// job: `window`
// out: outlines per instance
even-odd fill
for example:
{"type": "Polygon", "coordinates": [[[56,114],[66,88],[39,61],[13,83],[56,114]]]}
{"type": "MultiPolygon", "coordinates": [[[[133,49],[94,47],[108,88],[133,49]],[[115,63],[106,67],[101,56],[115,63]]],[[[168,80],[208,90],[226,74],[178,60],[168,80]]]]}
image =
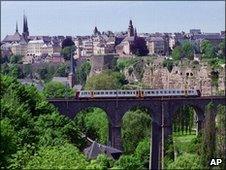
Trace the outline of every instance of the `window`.
{"type": "Polygon", "coordinates": [[[180,92],[181,91],[177,91],[178,95],[180,92]]]}
{"type": "Polygon", "coordinates": [[[160,93],[158,92],[160,91],[156,91],[156,94],[160,93]]]}
{"type": "Polygon", "coordinates": [[[160,91],[161,94],[163,94],[163,91],[160,91]]]}
{"type": "Polygon", "coordinates": [[[114,94],[117,94],[117,92],[114,92],[114,94]]]}
{"type": "Polygon", "coordinates": [[[101,92],[101,94],[104,94],[104,92],[101,92]]]}
{"type": "Polygon", "coordinates": [[[175,91],[172,91],[173,94],[175,94],[175,91]]]}
{"type": "Polygon", "coordinates": [[[180,92],[185,93],[185,91],[183,90],[180,92]]]}
{"type": "Polygon", "coordinates": [[[167,94],[167,91],[164,91],[165,94],[167,94]]]}
{"type": "Polygon", "coordinates": [[[114,92],[109,92],[109,94],[112,94],[114,92]]]}
{"type": "Polygon", "coordinates": [[[152,94],[155,94],[155,91],[151,91],[152,94]]]}

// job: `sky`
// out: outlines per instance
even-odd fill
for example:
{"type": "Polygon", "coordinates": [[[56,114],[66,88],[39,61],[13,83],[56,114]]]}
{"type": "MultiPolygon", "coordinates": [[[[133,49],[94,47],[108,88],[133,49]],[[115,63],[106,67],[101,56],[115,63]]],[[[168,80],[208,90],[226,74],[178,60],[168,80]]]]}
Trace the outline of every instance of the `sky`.
{"type": "Polygon", "coordinates": [[[189,32],[189,29],[196,28],[200,28],[204,32],[219,32],[225,29],[225,1],[163,1],[159,2],[155,1],[144,1],[140,2],[136,1],[83,1],[32,1],[1,1],[1,39],[5,37],[8,34],[14,34],[16,22],[18,22],[19,30],[20,34],[22,31],[22,24],[23,14],[24,12],[27,16],[30,35],[69,35],[73,36],[78,35],[91,35],[95,26],[101,31],[105,31],[110,30],[114,32],[127,31],[129,20],[132,19],[134,27],[136,27],[138,33],[142,33],[146,32],[150,33],[155,32],[180,32],[182,31],[189,32]]]}

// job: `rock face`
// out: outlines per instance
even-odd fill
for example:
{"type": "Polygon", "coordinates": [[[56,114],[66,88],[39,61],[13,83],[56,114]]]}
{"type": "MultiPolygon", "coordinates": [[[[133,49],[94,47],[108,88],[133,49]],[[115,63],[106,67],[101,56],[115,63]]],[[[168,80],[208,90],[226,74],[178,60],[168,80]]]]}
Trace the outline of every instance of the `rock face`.
{"type": "MultiPolygon", "coordinates": [[[[174,66],[171,72],[169,72],[167,68],[161,66],[163,65],[159,64],[153,64],[151,65],[146,65],[144,69],[144,73],[143,75],[142,82],[150,88],[157,89],[169,89],[174,89],[172,88],[179,89],[196,89],[201,91],[202,95],[215,95],[219,93],[220,92],[224,92],[225,90],[225,66],[223,67],[219,70],[219,74],[218,89],[217,88],[213,86],[211,87],[212,82],[210,76],[210,74],[212,70],[209,66],[204,64],[200,64],[188,66],[178,65],[180,66],[174,66]]],[[[137,79],[133,73],[129,75],[127,70],[125,74],[126,78],[131,82],[133,80],[137,81],[137,79]]]]}

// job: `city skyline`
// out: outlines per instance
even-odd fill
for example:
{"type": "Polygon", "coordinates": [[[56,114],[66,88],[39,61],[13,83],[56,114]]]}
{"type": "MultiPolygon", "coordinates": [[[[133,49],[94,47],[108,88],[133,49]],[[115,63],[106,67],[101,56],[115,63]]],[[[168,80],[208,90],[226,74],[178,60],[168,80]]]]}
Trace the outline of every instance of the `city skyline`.
{"type": "Polygon", "coordinates": [[[18,22],[19,32],[22,33],[22,24],[23,10],[28,18],[28,22],[29,30],[31,35],[72,35],[91,35],[95,25],[101,31],[114,31],[112,32],[126,31],[129,19],[132,19],[139,33],[164,32],[179,32],[183,31],[187,32],[191,29],[196,28],[200,29],[204,32],[219,32],[225,30],[224,1],[212,2],[196,2],[183,1],[171,2],[155,2],[151,1],[135,2],[120,2],[116,1],[104,2],[72,2],[67,1],[62,2],[58,1],[46,2],[41,1],[29,2],[28,1],[10,2],[3,1],[1,4],[1,40],[8,34],[11,34],[15,32],[16,22],[18,22]]]}

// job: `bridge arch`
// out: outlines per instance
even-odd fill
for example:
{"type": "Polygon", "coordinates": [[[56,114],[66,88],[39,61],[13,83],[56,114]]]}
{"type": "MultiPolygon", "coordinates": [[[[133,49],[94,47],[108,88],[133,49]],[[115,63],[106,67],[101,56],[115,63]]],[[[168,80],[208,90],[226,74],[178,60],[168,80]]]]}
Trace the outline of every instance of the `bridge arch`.
{"type": "Polygon", "coordinates": [[[106,111],[98,107],[89,107],[85,109],[82,109],[78,112],[75,115],[74,120],[86,136],[93,140],[99,139],[97,141],[103,144],[108,144],[109,136],[109,118],[106,111]]]}

